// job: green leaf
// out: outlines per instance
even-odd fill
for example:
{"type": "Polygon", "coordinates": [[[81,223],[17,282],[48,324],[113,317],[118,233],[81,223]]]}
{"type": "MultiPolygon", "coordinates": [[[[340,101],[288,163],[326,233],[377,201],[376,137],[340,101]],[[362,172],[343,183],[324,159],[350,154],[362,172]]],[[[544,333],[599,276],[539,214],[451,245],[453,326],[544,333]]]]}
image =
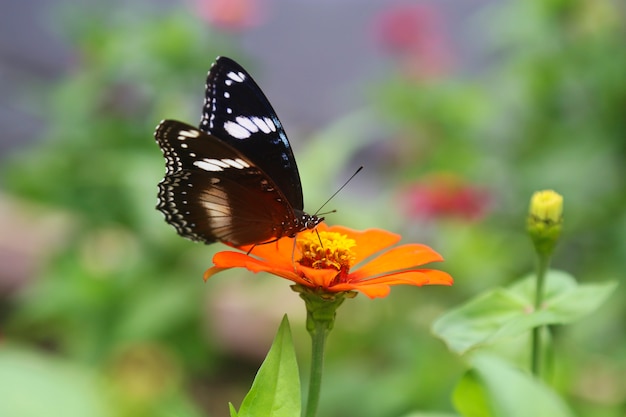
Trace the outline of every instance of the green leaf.
{"type": "Polygon", "coordinates": [[[229,405],[230,417],[238,417],[238,414],[235,408],[232,403],[229,402],[229,405]]]}
{"type": "Polygon", "coordinates": [[[573,277],[561,271],[549,271],[546,277],[545,293],[543,306],[539,311],[534,311],[534,298],[535,280],[534,276],[529,276],[506,288],[491,290],[484,293],[439,318],[433,325],[433,332],[444,341],[452,351],[462,354],[472,349],[519,335],[537,326],[571,323],[589,314],[601,305],[615,289],[617,284],[613,282],[598,284],[577,284],[573,277]]]}
{"type": "Polygon", "coordinates": [[[87,416],[102,417],[111,415],[104,396],[101,390],[101,384],[94,372],[86,368],[49,356],[5,346],[0,349],[0,416],[45,417],[58,413],[67,417],[83,417],[87,416]]]}
{"type": "MultiPolygon", "coordinates": [[[[578,284],[572,276],[561,271],[553,271],[548,272],[544,300],[544,308],[536,314],[541,318],[536,320],[541,324],[568,324],[588,315],[602,305],[604,302],[617,287],[617,282],[609,282],[598,284],[578,284]]],[[[531,306],[533,302],[536,281],[534,276],[529,276],[510,286],[511,291],[518,294],[526,299],[531,306]]]]}
{"type": "Polygon", "coordinates": [[[457,386],[453,396],[454,405],[461,414],[466,417],[572,417],[573,415],[565,403],[559,396],[543,383],[518,369],[513,367],[505,361],[494,356],[484,355],[477,355],[472,360],[472,369],[466,373],[457,386]]]}
{"type": "Polygon", "coordinates": [[[444,340],[450,349],[458,354],[462,354],[479,345],[488,343],[509,323],[513,323],[516,319],[523,317],[525,304],[523,300],[519,299],[515,295],[504,289],[497,289],[485,293],[472,300],[458,308],[452,310],[437,320],[433,325],[433,332],[439,337],[444,340]]]}
{"type": "Polygon", "coordinates": [[[471,417],[495,417],[491,411],[491,407],[488,403],[488,394],[478,378],[473,371],[468,371],[461,379],[457,385],[453,393],[453,402],[458,411],[464,416],[471,417]]]}
{"type": "Polygon", "coordinates": [[[292,417],[299,416],[301,411],[301,402],[299,372],[287,317],[285,316],[282,321],[280,327],[268,354],[257,374],[250,390],[244,399],[239,411],[238,417],[292,417]]]}

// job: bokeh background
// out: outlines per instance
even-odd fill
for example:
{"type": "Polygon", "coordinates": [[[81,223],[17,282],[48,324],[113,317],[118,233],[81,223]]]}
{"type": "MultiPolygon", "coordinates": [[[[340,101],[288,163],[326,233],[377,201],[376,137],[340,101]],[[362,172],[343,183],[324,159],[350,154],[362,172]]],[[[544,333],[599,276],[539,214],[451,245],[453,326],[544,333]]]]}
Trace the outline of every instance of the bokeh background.
{"type": "MultiPolygon", "coordinates": [[[[382,227],[402,234],[404,242],[426,242],[446,257],[444,268],[456,278],[454,287],[395,288],[388,298],[373,301],[361,296],[342,305],[329,344],[320,415],[331,417],[405,416],[418,410],[453,413],[450,394],[465,365],[430,334],[429,326],[439,315],[488,288],[509,283],[533,269],[533,253],[523,229],[529,196],[536,190],[553,188],[565,197],[565,230],[552,265],[586,282],[623,281],[626,259],[626,5],[618,0],[291,1],[287,0],[89,1],[2,1],[0,27],[0,415],[13,417],[226,416],[228,400],[239,405],[285,312],[289,314],[304,376],[308,366],[309,338],[303,328],[304,306],[286,283],[274,277],[231,271],[203,283],[201,277],[220,245],[204,246],[181,239],[155,209],[156,185],[164,173],[164,161],[151,133],[163,117],[199,123],[205,75],[217,54],[235,58],[251,72],[276,109],[291,140],[302,177],[306,209],[312,213],[362,164],[366,168],[330,204],[329,223],[358,228],[382,227]]],[[[626,292],[622,284],[606,305],[590,318],[555,332],[551,382],[580,416],[623,417],[626,412],[626,292]]]]}

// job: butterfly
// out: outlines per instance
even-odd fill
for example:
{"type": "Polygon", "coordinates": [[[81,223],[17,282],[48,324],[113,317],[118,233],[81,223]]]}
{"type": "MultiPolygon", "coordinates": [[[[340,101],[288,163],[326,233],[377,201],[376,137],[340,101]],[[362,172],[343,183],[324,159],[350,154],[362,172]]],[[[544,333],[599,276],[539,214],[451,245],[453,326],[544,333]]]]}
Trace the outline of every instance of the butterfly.
{"type": "Polygon", "coordinates": [[[246,70],[233,60],[219,56],[208,72],[203,112],[199,128],[174,120],[164,120],[157,127],[154,135],[166,161],[166,173],[159,185],[157,209],[165,215],[165,219],[181,236],[208,244],[218,241],[237,247],[273,242],[283,237],[294,237],[297,233],[314,228],[325,219],[304,212],[301,180],[291,146],[276,113],[260,88],[246,70]]]}

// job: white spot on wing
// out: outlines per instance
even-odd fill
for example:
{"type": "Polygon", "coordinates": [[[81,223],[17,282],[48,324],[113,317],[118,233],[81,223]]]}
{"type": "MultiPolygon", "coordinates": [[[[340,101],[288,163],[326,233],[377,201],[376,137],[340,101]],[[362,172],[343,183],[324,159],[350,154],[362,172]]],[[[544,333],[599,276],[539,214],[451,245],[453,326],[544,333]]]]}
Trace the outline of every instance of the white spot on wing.
{"type": "Polygon", "coordinates": [[[277,129],[275,124],[272,119],[268,117],[264,117],[263,119],[268,126],[272,132],[276,132],[277,129]]]}
{"type": "Polygon", "coordinates": [[[245,168],[249,168],[250,166],[247,162],[241,159],[238,158],[234,160],[245,168]]]}
{"type": "Polygon", "coordinates": [[[259,128],[254,122],[253,119],[248,118],[240,116],[236,118],[236,122],[252,133],[254,133],[258,132],[259,128]]]}
{"type": "Polygon", "coordinates": [[[227,164],[230,166],[230,167],[240,169],[248,168],[250,166],[246,162],[241,159],[238,158],[234,160],[232,159],[224,159],[220,161],[227,164]]]}
{"type": "Polygon", "coordinates": [[[193,165],[203,170],[211,172],[216,172],[223,171],[228,165],[221,163],[221,161],[213,159],[209,159],[205,158],[205,159],[193,162],[193,165]]]}
{"type": "Polygon", "coordinates": [[[272,130],[265,120],[257,117],[253,117],[252,119],[251,117],[252,122],[263,132],[267,134],[271,132],[272,130]]]}
{"type": "Polygon", "coordinates": [[[193,164],[195,166],[206,171],[214,172],[218,172],[222,171],[226,168],[233,168],[240,169],[249,168],[250,166],[247,162],[239,158],[233,159],[228,158],[222,159],[217,159],[205,158],[198,161],[194,161],[193,164]]]}
{"type": "Polygon", "coordinates": [[[224,128],[228,134],[238,139],[245,139],[250,137],[251,134],[252,133],[239,124],[231,121],[227,121],[224,125],[224,128]]]}
{"type": "Polygon", "coordinates": [[[225,168],[229,167],[230,164],[227,162],[225,162],[229,160],[227,159],[222,160],[205,158],[204,160],[215,165],[225,168]]]}
{"type": "Polygon", "coordinates": [[[180,140],[184,140],[187,138],[196,138],[200,136],[200,135],[199,131],[192,131],[186,130],[182,130],[178,132],[179,134],[178,139],[180,140]]]}
{"type": "Polygon", "coordinates": [[[238,82],[242,82],[245,80],[246,76],[241,72],[236,73],[231,71],[232,72],[227,73],[227,77],[232,80],[238,82]]]}
{"type": "Polygon", "coordinates": [[[222,171],[223,169],[213,164],[209,163],[205,161],[195,161],[194,160],[193,165],[203,170],[213,172],[222,171]]]}

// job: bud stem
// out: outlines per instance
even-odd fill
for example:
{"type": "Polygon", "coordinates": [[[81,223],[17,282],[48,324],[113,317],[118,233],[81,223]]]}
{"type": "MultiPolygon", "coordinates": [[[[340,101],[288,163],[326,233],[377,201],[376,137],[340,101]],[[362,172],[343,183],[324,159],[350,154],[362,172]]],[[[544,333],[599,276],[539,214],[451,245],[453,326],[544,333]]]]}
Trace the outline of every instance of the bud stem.
{"type": "MultiPolygon", "coordinates": [[[[550,257],[549,255],[538,253],[537,276],[536,289],[534,309],[535,313],[541,309],[543,301],[545,278],[550,262],[550,257]]],[[[533,374],[538,377],[540,376],[542,363],[541,334],[543,326],[533,327],[532,334],[531,368],[533,374]]]]}

